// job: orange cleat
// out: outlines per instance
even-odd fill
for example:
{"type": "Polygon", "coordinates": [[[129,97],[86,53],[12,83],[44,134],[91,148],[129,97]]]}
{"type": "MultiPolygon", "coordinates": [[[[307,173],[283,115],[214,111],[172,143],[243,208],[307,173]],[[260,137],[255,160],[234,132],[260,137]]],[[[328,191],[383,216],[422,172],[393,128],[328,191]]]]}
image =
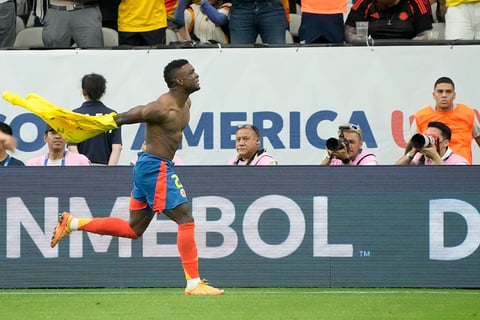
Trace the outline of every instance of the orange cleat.
{"type": "Polygon", "coordinates": [[[194,289],[190,290],[186,288],[185,291],[185,295],[222,295],[224,294],[224,290],[218,289],[209,285],[208,285],[206,280],[202,280],[194,289]]]}
{"type": "Polygon", "coordinates": [[[71,214],[67,212],[64,212],[58,215],[58,223],[55,228],[53,234],[54,234],[51,241],[51,248],[54,248],[56,245],[62,238],[71,233],[70,227],[70,223],[73,219],[74,218],[71,214]]]}

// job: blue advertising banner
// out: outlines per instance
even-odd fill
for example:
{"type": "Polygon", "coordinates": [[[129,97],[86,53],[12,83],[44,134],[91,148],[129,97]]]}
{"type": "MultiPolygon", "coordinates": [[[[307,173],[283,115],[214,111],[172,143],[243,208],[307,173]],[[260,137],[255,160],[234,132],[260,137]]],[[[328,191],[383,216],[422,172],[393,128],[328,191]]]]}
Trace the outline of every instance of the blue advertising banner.
{"type": "MultiPolygon", "coordinates": [[[[201,275],[220,287],[480,287],[479,261],[480,229],[479,166],[415,167],[400,166],[354,167],[284,166],[268,167],[178,166],[177,171],[187,192],[195,221],[201,275]]],[[[0,190],[0,288],[83,287],[182,287],[185,281],[176,245],[176,224],[161,214],[154,219],[142,238],[134,240],[74,232],[52,249],[49,245],[58,212],[68,211],[79,217],[101,217],[114,216],[128,219],[129,196],[132,183],[131,167],[50,167],[0,168],[1,183],[0,190]]]]}

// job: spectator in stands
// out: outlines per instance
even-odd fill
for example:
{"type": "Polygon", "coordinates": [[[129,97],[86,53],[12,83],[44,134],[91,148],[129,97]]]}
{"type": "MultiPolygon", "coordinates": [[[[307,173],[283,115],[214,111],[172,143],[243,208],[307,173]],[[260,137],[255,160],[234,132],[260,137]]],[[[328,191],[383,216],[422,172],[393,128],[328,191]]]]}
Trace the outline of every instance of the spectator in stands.
{"type": "Polygon", "coordinates": [[[48,153],[34,158],[27,161],[26,164],[28,166],[88,166],[90,163],[89,159],[85,156],[81,154],[70,152],[66,150],[67,141],[51,127],[48,124],[44,133],[44,140],[48,146],[48,153]]]}
{"type": "Polygon", "coordinates": [[[362,135],[362,131],[359,125],[350,123],[349,123],[339,126],[338,138],[331,138],[327,140],[327,149],[326,147],[327,154],[320,164],[323,165],[338,166],[343,165],[378,165],[378,161],[375,155],[366,149],[362,149],[363,144],[362,135]]]}
{"type": "Polygon", "coordinates": [[[12,128],[7,124],[3,122],[0,122],[0,166],[26,166],[23,162],[13,157],[7,153],[7,150],[14,151],[16,147],[17,143],[16,139],[13,137],[12,128]]]}
{"type": "MultiPolygon", "coordinates": [[[[84,155],[90,160],[92,164],[103,165],[117,165],[122,148],[122,144],[121,127],[107,132],[102,133],[94,137],[77,144],[69,143],[68,150],[75,153],[79,153],[84,155]]],[[[89,115],[102,115],[109,114],[116,111],[105,106],[100,100],[104,94],[106,89],[106,79],[101,75],[93,73],[83,76],[81,83],[82,87],[82,93],[86,101],[81,106],[73,111],[77,113],[89,115]]]]}
{"type": "Polygon", "coordinates": [[[426,131],[429,123],[434,121],[446,124],[452,130],[452,135],[449,145],[453,152],[462,156],[471,164],[472,162],[472,152],[471,147],[473,138],[480,147],[480,123],[477,117],[475,110],[461,103],[453,103],[456,96],[454,81],[447,77],[441,77],[434,83],[434,90],[432,94],[435,101],[435,106],[426,106],[415,113],[411,128],[411,136],[416,133],[421,133],[426,131]]]}
{"type": "Polygon", "coordinates": [[[405,155],[398,159],[396,163],[398,165],[469,165],[468,161],[463,157],[453,152],[448,146],[451,138],[451,131],[448,126],[441,122],[430,122],[424,135],[414,135],[409,144],[412,148],[407,151],[405,155]],[[434,140],[434,144],[430,142],[434,140]],[[414,137],[420,137],[420,139],[416,138],[414,137]]]}
{"type": "Polygon", "coordinates": [[[303,0],[301,4],[301,24],[299,30],[299,39],[301,44],[322,43],[344,43],[344,14],[346,14],[347,8],[347,0],[317,1],[319,0],[303,0]]]}
{"type": "Polygon", "coordinates": [[[228,28],[231,3],[220,0],[201,0],[201,3],[194,3],[189,6],[185,12],[185,25],[192,39],[205,43],[210,43],[208,42],[227,44],[229,43],[229,30],[228,28]]]}
{"type": "Polygon", "coordinates": [[[82,48],[97,48],[104,47],[102,27],[102,17],[100,9],[97,1],[88,2],[77,0],[68,1],[60,0],[43,1],[48,4],[43,23],[43,29],[42,38],[45,46],[50,48],[69,47],[72,45],[72,39],[76,46],[82,48]]]}
{"type": "Polygon", "coordinates": [[[230,15],[230,40],[232,44],[254,44],[259,34],[264,44],[286,44],[286,31],[288,28],[288,21],[289,7],[288,0],[232,0],[232,5],[230,15]]]}
{"type": "Polygon", "coordinates": [[[190,2],[190,0],[165,0],[166,9],[167,15],[167,29],[171,30],[175,33],[177,40],[182,42],[191,40],[190,36],[187,31],[185,27],[184,18],[184,13],[190,2]]]}
{"type": "Polygon", "coordinates": [[[278,161],[264,149],[260,147],[261,143],[261,139],[259,131],[257,127],[249,124],[239,125],[236,132],[236,150],[238,154],[237,156],[229,160],[229,165],[243,166],[250,165],[277,165],[278,161]]]}
{"type": "Polygon", "coordinates": [[[432,14],[430,4],[424,0],[358,0],[352,7],[347,17],[345,24],[345,38],[347,42],[360,41],[356,33],[356,21],[369,21],[368,34],[374,39],[404,39],[427,40],[428,36],[428,31],[432,29],[432,14]]]}
{"type": "Polygon", "coordinates": [[[439,0],[439,5],[441,13],[445,15],[445,38],[448,40],[454,40],[458,39],[467,40],[480,40],[480,0],[439,0]]]}
{"type": "Polygon", "coordinates": [[[13,47],[15,41],[16,31],[16,17],[15,0],[0,0],[0,48],[13,47]]]}
{"type": "Polygon", "coordinates": [[[119,45],[142,46],[149,46],[164,45],[166,42],[167,16],[165,2],[164,0],[122,0],[119,6],[118,19],[119,45]]]}
{"type": "Polygon", "coordinates": [[[108,28],[118,31],[118,7],[121,1],[122,0],[100,0],[99,3],[100,8],[102,15],[102,26],[108,28]]]}

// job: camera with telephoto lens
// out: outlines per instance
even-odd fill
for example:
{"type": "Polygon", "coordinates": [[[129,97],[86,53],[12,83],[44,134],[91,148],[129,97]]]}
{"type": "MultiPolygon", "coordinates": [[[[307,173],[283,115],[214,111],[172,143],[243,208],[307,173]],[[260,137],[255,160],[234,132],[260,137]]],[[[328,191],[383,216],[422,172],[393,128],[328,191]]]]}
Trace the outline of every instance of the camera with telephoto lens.
{"type": "Polygon", "coordinates": [[[348,130],[351,128],[348,126],[340,126],[339,129],[339,138],[332,137],[330,138],[326,141],[326,148],[332,151],[336,151],[341,150],[345,148],[346,148],[348,152],[349,148],[349,142],[344,137],[344,130],[348,130]]]}
{"type": "Polygon", "coordinates": [[[410,140],[413,147],[414,148],[418,150],[429,147],[434,146],[438,151],[439,145],[439,137],[435,135],[431,134],[427,135],[418,133],[412,136],[411,140],[410,140]]]}
{"type": "Polygon", "coordinates": [[[346,147],[348,151],[349,143],[344,137],[337,138],[333,137],[330,137],[326,142],[326,146],[328,150],[335,151],[341,150],[345,148],[346,147]]]}

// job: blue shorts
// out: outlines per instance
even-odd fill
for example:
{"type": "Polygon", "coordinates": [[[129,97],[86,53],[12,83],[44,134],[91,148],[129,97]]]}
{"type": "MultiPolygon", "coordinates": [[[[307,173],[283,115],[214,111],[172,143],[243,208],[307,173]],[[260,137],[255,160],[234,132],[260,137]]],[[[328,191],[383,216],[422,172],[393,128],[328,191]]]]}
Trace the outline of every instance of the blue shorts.
{"type": "Polygon", "coordinates": [[[138,155],[138,159],[133,169],[133,174],[134,186],[131,194],[130,205],[130,210],[141,210],[149,207],[153,212],[158,214],[163,212],[167,212],[184,203],[188,202],[188,198],[181,182],[174,170],[174,166],[173,162],[148,153],[140,152],[138,155]]]}

